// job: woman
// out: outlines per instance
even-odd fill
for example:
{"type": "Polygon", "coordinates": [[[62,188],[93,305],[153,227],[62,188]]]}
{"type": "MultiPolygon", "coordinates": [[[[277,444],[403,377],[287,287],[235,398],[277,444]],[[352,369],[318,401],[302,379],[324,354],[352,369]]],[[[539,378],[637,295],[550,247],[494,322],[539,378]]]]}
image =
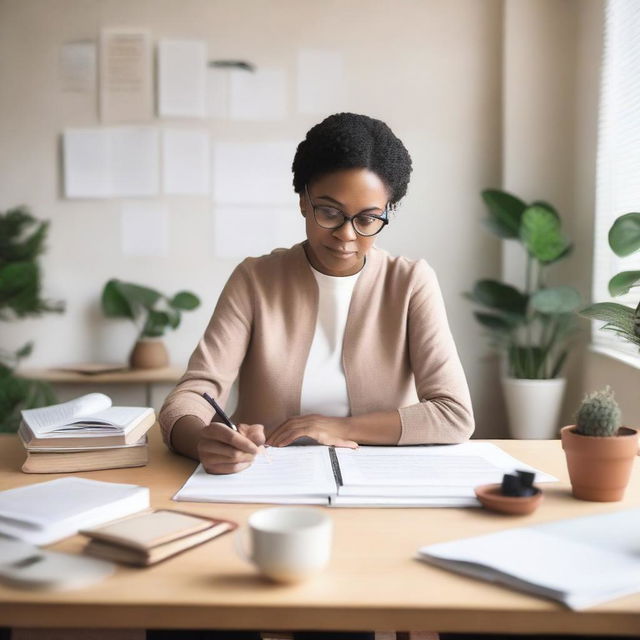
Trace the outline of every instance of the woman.
{"type": "MultiPolygon", "coordinates": [[[[406,193],[412,162],[403,144],[382,121],[343,112],[329,117],[311,129],[298,147],[293,164],[293,183],[306,224],[306,242],[257,258],[247,258],[234,271],[221,294],[211,320],[189,362],[187,371],[165,402],[159,417],[165,442],[177,452],[201,461],[208,473],[223,474],[239,472],[251,464],[262,445],[283,446],[307,438],[322,444],[349,447],[367,444],[457,443],[469,439],[474,427],[468,387],[447,322],[443,301],[433,270],[425,262],[393,257],[373,245],[389,221],[389,214],[406,193]],[[238,378],[238,406],[232,418],[239,428],[237,433],[218,421],[201,393],[212,395],[224,407],[235,379],[238,378]]],[[[316,638],[373,638],[373,633],[295,633],[296,640],[316,638]]],[[[207,632],[192,638],[224,638],[226,632],[207,632]]],[[[249,639],[260,638],[258,633],[246,631],[232,637],[249,639]]],[[[157,631],[152,640],[165,638],[157,631]]]]}
{"type": "Polygon", "coordinates": [[[257,258],[247,258],[234,271],[223,290],[206,331],[190,359],[186,373],[164,403],[159,418],[166,443],[177,452],[201,461],[208,473],[237,473],[251,464],[262,445],[285,446],[303,437],[327,445],[356,447],[360,444],[387,444],[458,443],[467,440],[475,428],[468,388],[447,321],[444,305],[435,274],[425,261],[394,257],[375,247],[375,240],[389,222],[389,216],[406,192],[412,164],[406,148],[385,123],[362,115],[343,113],[330,116],[311,129],[298,147],[293,164],[293,184],[306,225],[306,242],[257,258]],[[216,420],[202,393],[210,394],[224,407],[234,380],[238,378],[239,403],[233,417],[238,433],[216,420]]]}

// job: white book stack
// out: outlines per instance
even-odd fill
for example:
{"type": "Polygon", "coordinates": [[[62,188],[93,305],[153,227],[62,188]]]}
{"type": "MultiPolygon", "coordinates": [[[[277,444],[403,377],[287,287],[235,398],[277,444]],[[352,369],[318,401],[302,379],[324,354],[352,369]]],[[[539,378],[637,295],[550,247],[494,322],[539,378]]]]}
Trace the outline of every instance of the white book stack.
{"type": "Polygon", "coordinates": [[[11,489],[0,492],[0,534],[36,545],[48,544],[77,533],[79,529],[93,527],[137,512],[149,507],[149,488],[134,485],[105,482],[76,477],[67,477],[11,489]]]}
{"type": "Polygon", "coordinates": [[[22,468],[26,473],[59,473],[139,466],[145,465],[148,461],[147,432],[156,423],[153,409],[145,407],[113,407],[110,397],[100,393],[90,393],[68,402],[41,408],[22,411],[22,422],[18,434],[27,452],[27,458],[22,468]]]}

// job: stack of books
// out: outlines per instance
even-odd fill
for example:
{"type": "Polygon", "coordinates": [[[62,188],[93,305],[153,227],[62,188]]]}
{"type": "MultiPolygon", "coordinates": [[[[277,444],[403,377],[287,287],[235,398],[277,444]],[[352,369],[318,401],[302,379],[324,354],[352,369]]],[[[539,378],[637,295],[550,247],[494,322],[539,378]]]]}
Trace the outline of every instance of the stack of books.
{"type": "Polygon", "coordinates": [[[22,421],[18,434],[28,454],[21,471],[28,473],[62,473],[142,466],[148,463],[147,431],[155,424],[156,418],[153,409],[144,407],[114,407],[109,397],[100,393],[91,393],[67,402],[42,408],[22,411],[22,421]]]}

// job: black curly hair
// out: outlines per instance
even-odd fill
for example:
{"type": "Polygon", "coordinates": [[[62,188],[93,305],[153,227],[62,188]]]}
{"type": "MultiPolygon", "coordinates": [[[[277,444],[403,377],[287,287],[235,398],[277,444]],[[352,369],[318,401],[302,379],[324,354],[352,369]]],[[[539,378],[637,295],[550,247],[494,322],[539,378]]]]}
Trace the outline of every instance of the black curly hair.
{"type": "Polygon", "coordinates": [[[383,121],[363,115],[348,113],[338,113],[328,117],[308,131],[304,140],[298,145],[292,166],[294,191],[300,195],[313,179],[338,170],[353,168],[366,168],[378,175],[388,188],[390,195],[390,207],[394,208],[406,193],[412,169],[411,157],[403,144],[383,121]]]}

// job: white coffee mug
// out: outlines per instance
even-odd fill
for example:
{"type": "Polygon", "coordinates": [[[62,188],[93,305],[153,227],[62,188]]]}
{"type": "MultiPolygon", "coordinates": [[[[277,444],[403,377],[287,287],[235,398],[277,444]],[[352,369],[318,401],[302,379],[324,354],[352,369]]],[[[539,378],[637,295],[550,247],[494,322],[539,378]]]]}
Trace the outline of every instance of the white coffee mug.
{"type": "Polygon", "coordinates": [[[320,572],[327,565],[330,558],[332,538],[332,522],[328,515],[317,509],[294,507],[277,507],[258,511],[252,514],[248,521],[249,551],[246,550],[240,532],[236,539],[239,554],[254,565],[265,576],[275,581],[285,583],[295,583],[306,579],[320,572]]]}

